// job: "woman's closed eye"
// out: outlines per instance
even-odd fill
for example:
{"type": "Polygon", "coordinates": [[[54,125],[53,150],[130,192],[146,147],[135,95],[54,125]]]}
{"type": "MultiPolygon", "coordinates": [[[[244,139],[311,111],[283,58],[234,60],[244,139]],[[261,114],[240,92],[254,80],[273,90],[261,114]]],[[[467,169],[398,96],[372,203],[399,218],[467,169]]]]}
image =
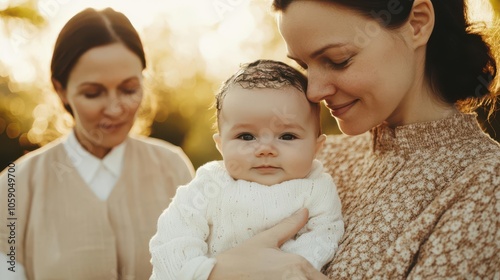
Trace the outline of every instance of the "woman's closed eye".
{"type": "Polygon", "coordinates": [[[93,83],[87,82],[89,83],[84,83],[78,87],[78,94],[83,95],[85,98],[90,99],[96,98],[106,94],[106,88],[105,88],[99,84],[95,83],[93,83]]]}
{"type": "Polygon", "coordinates": [[[91,99],[96,98],[102,95],[103,94],[103,90],[93,90],[91,91],[86,91],[83,93],[86,98],[91,99]]]}
{"type": "Polygon", "coordinates": [[[346,59],[340,62],[336,62],[328,58],[324,58],[323,61],[324,65],[325,65],[329,68],[336,70],[340,70],[344,69],[348,66],[351,61],[351,58],[346,59]]]}
{"type": "Polygon", "coordinates": [[[120,91],[126,94],[134,94],[138,92],[141,88],[139,87],[123,87],[125,88],[121,88],[120,91]]]}

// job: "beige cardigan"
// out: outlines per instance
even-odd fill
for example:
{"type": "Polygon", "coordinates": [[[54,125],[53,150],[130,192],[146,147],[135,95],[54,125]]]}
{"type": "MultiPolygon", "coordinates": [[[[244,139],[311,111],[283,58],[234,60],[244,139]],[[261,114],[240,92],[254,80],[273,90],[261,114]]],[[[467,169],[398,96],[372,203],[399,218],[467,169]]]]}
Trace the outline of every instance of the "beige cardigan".
{"type": "Polygon", "coordinates": [[[500,279],[500,145],[480,130],[474,115],[458,114],[443,120],[404,126],[392,129],[382,125],[369,133],[354,137],[334,136],[328,139],[322,158],[325,165],[337,184],[342,204],[346,229],[334,260],[326,269],[326,274],[332,279],[476,279],[500,279]]]}
{"type": "MultiPolygon", "coordinates": [[[[15,237],[16,261],[22,264],[25,268],[28,279],[148,279],[152,270],[148,248],[148,242],[155,232],[158,217],[167,206],[174,195],[177,186],[188,183],[193,175],[193,167],[181,149],[161,140],[146,138],[129,138],[127,140],[122,173],[107,201],[99,200],[81,178],[68,157],[62,143],[57,141],[28,154],[17,161],[14,173],[16,181],[15,192],[16,203],[15,207],[16,227],[15,237]]],[[[3,202],[7,200],[7,169],[0,174],[0,218],[3,224],[7,221],[7,208],[3,202]]],[[[11,234],[6,226],[0,227],[1,252],[8,254],[10,244],[4,242],[11,234]]]]}

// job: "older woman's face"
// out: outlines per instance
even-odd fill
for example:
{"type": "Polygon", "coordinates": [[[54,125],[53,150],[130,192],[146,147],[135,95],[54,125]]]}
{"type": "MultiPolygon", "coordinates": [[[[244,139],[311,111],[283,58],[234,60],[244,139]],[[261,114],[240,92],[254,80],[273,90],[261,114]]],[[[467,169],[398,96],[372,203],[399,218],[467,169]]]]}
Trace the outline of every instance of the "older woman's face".
{"type": "Polygon", "coordinates": [[[142,100],[142,65],[138,56],[121,44],[117,43],[91,49],[82,55],[70,73],[66,89],[55,87],[63,102],[71,107],[75,120],[75,132],[78,140],[88,151],[100,158],[104,157],[111,149],[125,140],[134,122],[136,113],[142,100]]]}

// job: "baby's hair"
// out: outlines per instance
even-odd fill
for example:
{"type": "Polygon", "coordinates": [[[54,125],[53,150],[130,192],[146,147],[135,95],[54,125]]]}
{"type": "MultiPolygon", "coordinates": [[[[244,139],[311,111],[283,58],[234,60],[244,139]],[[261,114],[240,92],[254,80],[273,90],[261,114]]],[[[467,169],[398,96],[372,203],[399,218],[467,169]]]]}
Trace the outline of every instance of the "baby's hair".
{"type": "MultiPolygon", "coordinates": [[[[260,59],[253,62],[240,65],[240,69],[224,82],[216,94],[216,99],[215,103],[217,122],[213,125],[218,125],[220,113],[222,109],[224,99],[231,87],[238,86],[244,89],[283,89],[287,87],[293,87],[297,89],[305,95],[307,88],[307,77],[296,69],[282,62],[273,60],[260,59]]],[[[311,112],[317,120],[319,136],[322,133],[320,123],[320,103],[309,102],[311,112]]]]}
{"type": "Polygon", "coordinates": [[[217,118],[222,108],[223,100],[229,89],[232,85],[237,85],[244,89],[252,89],[256,88],[265,89],[281,89],[289,86],[293,86],[305,94],[307,89],[307,79],[304,74],[283,62],[271,60],[257,60],[250,63],[242,64],[239,70],[224,82],[216,95],[216,102],[215,106],[217,111],[217,118]]]}

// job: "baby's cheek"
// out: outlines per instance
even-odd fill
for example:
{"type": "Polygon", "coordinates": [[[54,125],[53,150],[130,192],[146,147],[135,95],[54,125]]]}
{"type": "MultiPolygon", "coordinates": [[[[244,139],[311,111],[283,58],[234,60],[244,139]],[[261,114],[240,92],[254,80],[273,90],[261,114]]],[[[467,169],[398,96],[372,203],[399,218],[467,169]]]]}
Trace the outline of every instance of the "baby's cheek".
{"type": "Polygon", "coordinates": [[[225,162],[226,168],[229,173],[232,177],[240,177],[239,175],[243,172],[244,168],[243,163],[237,160],[226,160],[225,162]]]}
{"type": "Polygon", "coordinates": [[[250,158],[249,157],[253,155],[258,146],[256,143],[248,143],[248,144],[237,146],[239,147],[235,150],[236,152],[234,156],[239,158],[242,159],[250,160],[250,158]]]}
{"type": "Polygon", "coordinates": [[[303,157],[305,158],[297,159],[294,163],[294,164],[292,168],[293,170],[292,174],[293,174],[298,178],[303,178],[307,176],[311,171],[313,166],[312,165],[312,159],[308,160],[310,159],[304,160],[307,158],[303,157]]]}

